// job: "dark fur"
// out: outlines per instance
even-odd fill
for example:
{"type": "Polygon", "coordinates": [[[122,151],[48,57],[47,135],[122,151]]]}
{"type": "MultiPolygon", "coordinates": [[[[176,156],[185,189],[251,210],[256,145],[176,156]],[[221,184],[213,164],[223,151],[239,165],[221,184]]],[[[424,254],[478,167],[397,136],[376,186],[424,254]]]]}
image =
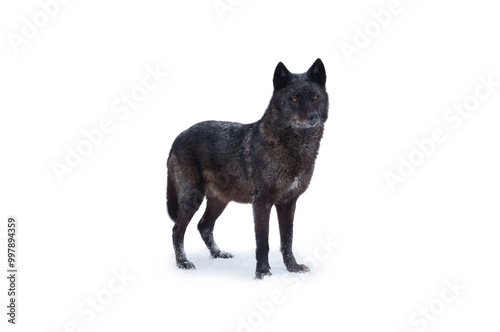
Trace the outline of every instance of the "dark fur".
{"type": "Polygon", "coordinates": [[[173,242],[178,267],[186,269],[195,267],[185,256],[183,241],[186,227],[206,196],[207,202],[206,211],[197,226],[213,258],[231,258],[231,254],[220,251],[213,238],[214,223],[229,202],[252,203],[253,207],[257,247],[256,254],[257,262],[256,279],[271,274],[268,259],[269,247],[268,243],[269,217],[272,206],[276,206],[281,240],[281,250],[286,268],[292,272],[309,272],[308,267],[297,263],[292,252],[293,224],[296,201],[309,185],[328,113],[328,96],[325,88],[326,74],[322,61],[318,58],[306,74],[291,74],[281,62],[276,67],[273,80],[274,90],[270,103],[262,119],[251,124],[210,121],[198,123],[180,134],[173,143],[168,159],[167,202],[168,213],[175,222],[173,229],[173,242]]]}

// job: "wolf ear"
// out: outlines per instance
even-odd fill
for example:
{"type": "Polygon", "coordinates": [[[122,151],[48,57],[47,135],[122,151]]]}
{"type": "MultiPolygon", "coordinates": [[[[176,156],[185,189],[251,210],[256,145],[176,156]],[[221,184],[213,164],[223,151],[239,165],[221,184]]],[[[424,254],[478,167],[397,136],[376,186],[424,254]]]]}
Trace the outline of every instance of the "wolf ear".
{"type": "Polygon", "coordinates": [[[291,77],[291,74],[282,62],[279,62],[275,70],[273,80],[274,89],[277,90],[286,87],[290,81],[291,77]]]}
{"type": "Polygon", "coordinates": [[[311,80],[317,83],[322,86],[325,86],[326,80],[326,73],[325,68],[322,61],[318,58],[310,68],[307,72],[307,77],[311,80]]]}

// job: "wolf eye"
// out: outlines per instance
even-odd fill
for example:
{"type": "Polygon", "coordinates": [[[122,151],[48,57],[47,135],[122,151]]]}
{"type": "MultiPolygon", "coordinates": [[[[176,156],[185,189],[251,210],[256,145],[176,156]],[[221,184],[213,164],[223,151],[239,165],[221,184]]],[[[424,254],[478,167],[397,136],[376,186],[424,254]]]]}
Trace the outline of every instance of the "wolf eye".
{"type": "Polygon", "coordinates": [[[298,100],[298,98],[296,97],[292,97],[292,101],[295,102],[299,101],[298,100]]]}
{"type": "Polygon", "coordinates": [[[313,97],[313,98],[315,101],[318,97],[319,96],[315,94],[313,97]]]}

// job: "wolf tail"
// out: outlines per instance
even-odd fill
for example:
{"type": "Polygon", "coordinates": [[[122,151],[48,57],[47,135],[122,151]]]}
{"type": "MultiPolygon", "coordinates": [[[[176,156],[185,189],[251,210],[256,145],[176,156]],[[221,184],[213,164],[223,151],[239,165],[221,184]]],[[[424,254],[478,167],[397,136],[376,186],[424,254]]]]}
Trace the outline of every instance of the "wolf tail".
{"type": "Polygon", "coordinates": [[[178,208],[178,199],[177,190],[175,186],[175,182],[173,178],[173,173],[172,175],[173,170],[169,169],[168,171],[167,180],[167,188],[166,195],[167,203],[166,201],[167,206],[167,210],[170,217],[174,222],[177,220],[178,208]]]}

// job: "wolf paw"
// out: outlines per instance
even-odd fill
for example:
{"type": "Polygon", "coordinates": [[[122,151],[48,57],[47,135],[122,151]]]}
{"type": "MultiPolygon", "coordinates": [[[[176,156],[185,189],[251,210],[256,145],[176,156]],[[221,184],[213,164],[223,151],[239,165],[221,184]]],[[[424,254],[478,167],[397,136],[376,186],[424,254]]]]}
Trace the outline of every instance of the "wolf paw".
{"type": "Polygon", "coordinates": [[[287,267],[287,270],[290,272],[302,273],[306,272],[310,272],[310,268],[303,264],[295,264],[295,265],[287,267]]]}
{"type": "Polygon", "coordinates": [[[215,258],[220,258],[227,259],[235,257],[231,254],[232,253],[222,251],[218,251],[220,252],[214,253],[213,252],[212,257],[215,258]]]}
{"type": "Polygon", "coordinates": [[[187,269],[185,270],[195,269],[195,265],[191,262],[187,260],[183,261],[179,261],[177,262],[177,266],[181,269],[187,269]]]}
{"type": "Polygon", "coordinates": [[[255,278],[257,280],[261,280],[265,277],[267,276],[271,276],[273,274],[269,271],[261,272],[258,272],[257,270],[255,278]]]}

